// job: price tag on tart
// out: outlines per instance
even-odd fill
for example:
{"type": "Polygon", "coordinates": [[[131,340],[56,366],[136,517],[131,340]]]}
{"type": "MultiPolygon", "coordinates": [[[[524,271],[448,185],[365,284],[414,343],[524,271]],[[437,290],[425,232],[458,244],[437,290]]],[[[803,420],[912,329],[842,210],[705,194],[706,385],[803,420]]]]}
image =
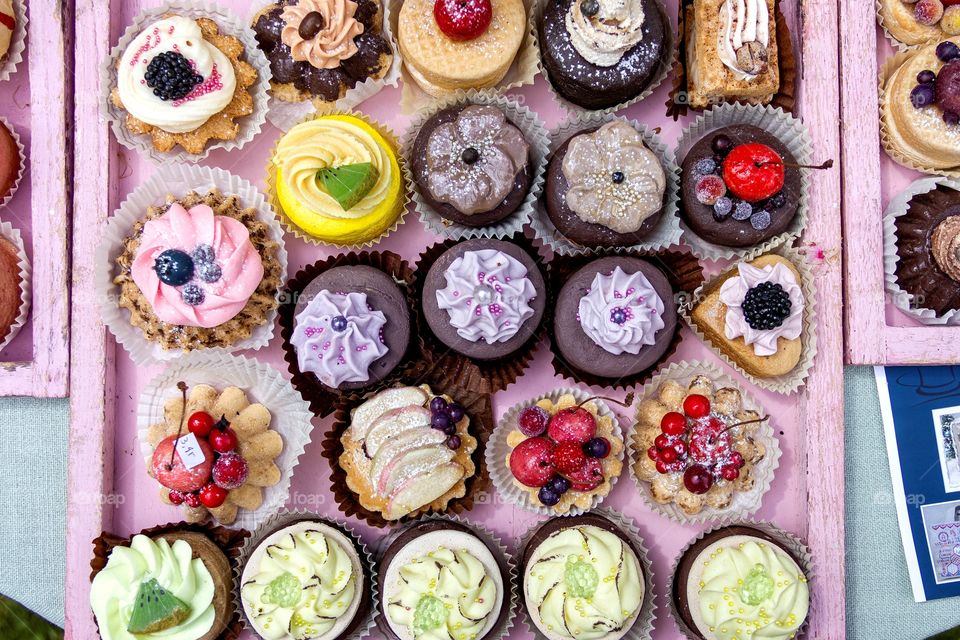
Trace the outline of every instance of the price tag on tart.
{"type": "Polygon", "coordinates": [[[205,456],[199,445],[196,435],[192,433],[187,433],[176,440],[176,450],[180,457],[186,469],[191,469],[205,462],[205,456]]]}

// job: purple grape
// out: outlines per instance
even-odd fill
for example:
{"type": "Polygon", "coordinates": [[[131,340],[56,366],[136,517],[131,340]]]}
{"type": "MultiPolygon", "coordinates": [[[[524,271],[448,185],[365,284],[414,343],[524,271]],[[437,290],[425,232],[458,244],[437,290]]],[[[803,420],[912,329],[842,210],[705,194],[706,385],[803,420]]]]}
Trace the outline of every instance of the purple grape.
{"type": "Polygon", "coordinates": [[[446,413],[433,413],[431,420],[431,426],[438,429],[444,430],[452,424],[449,417],[446,413]]]}
{"type": "Polygon", "coordinates": [[[917,82],[921,84],[931,84],[935,82],[937,78],[937,76],[935,72],[931,70],[924,70],[919,73],[917,77],[917,82]]]}
{"type": "Polygon", "coordinates": [[[538,498],[541,503],[547,506],[555,506],[560,500],[560,495],[546,486],[540,488],[538,494],[538,498]]]}
{"type": "Polygon", "coordinates": [[[918,109],[922,108],[934,103],[936,96],[935,88],[934,85],[926,84],[919,84],[911,91],[911,101],[914,107],[918,109]]]}
{"type": "Polygon", "coordinates": [[[558,494],[562,494],[569,490],[571,483],[565,478],[559,475],[551,479],[546,486],[552,491],[558,494]]]}
{"type": "Polygon", "coordinates": [[[960,47],[951,41],[944,41],[937,46],[936,50],[936,54],[939,59],[945,63],[949,62],[957,58],[960,58],[960,47]]]}
{"type": "Polygon", "coordinates": [[[449,436],[453,436],[456,432],[457,430],[455,425],[451,424],[446,427],[442,429],[443,433],[449,436]]]}
{"type": "Polygon", "coordinates": [[[447,406],[447,414],[453,422],[458,422],[464,418],[465,412],[462,406],[455,403],[453,403],[447,406]]]}
{"type": "Polygon", "coordinates": [[[730,138],[726,135],[720,134],[715,137],[712,142],[711,145],[713,151],[718,154],[724,155],[732,149],[733,144],[730,138]]]}
{"type": "Polygon", "coordinates": [[[454,435],[449,437],[446,442],[446,446],[451,449],[458,449],[461,445],[461,439],[458,435],[454,435]]]}
{"type": "Polygon", "coordinates": [[[430,410],[436,413],[444,412],[447,408],[447,402],[443,397],[437,396],[432,399],[430,403],[430,410]]]}

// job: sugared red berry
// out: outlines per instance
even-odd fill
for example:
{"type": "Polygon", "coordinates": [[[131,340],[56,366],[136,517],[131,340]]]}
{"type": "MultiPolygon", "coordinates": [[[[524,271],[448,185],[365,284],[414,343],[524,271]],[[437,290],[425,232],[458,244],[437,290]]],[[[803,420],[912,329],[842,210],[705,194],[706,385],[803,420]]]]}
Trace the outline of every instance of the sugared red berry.
{"type": "Polygon", "coordinates": [[[667,448],[669,445],[669,439],[665,434],[661,434],[655,437],[654,444],[656,448],[661,450],[667,448]]]}
{"type": "Polygon", "coordinates": [[[791,312],[792,303],[788,293],[779,283],[769,282],[762,282],[748,290],[741,305],[745,320],[753,330],[771,330],[781,326],[791,312]]]}
{"type": "Polygon", "coordinates": [[[339,315],[331,318],[331,327],[334,331],[341,332],[347,329],[348,323],[347,319],[343,315],[339,315]]]}
{"type": "Polygon", "coordinates": [[[205,264],[215,262],[215,253],[213,247],[208,244],[201,244],[196,247],[192,253],[191,256],[195,264],[205,264]]]}
{"type": "Polygon", "coordinates": [[[458,422],[463,419],[465,415],[465,411],[463,407],[455,403],[451,403],[447,408],[447,414],[454,423],[458,422]]]}
{"type": "Polygon", "coordinates": [[[724,160],[722,174],[724,182],[731,193],[737,197],[748,202],[756,202],[769,198],[780,191],[784,187],[785,169],[781,156],[769,146],[757,143],[747,143],[733,148],[724,160]]]}
{"type": "Polygon", "coordinates": [[[185,494],[179,491],[171,490],[168,494],[168,498],[172,505],[179,505],[184,502],[185,494]]]}
{"type": "Polygon", "coordinates": [[[199,499],[202,504],[209,509],[220,507],[226,500],[228,494],[227,490],[215,484],[211,483],[201,489],[199,493],[199,499]]]}
{"type": "Polygon", "coordinates": [[[698,161],[697,161],[694,167],[694,171],[698,174],[705,175],[714,173],[717,169],[717,163],[711,158],[704,158],[698,161]]]}
{"type": "Polygon", "coordinates": [[[625,175],[620,171],[614,171],[611,175],[611,179],[614,184],[620,184],[625,180],[625,175]]]}
{"type": "Polygon", "coordinates": [[[552,461],[555,467],[560,473],[567,474],[573,474],[583,467],[586,462],[586,457],[581,445],[575,442],[564,442],[557,444],[552,457],[552,461]]]}
{"type": "Polygon", "coordinates": [[[935,72],[931,70],[923,70],[918,74],[917,78],[917,82],[921,84],[928,84],[932,83],[936,80],[937,76],[935,72]]]}
{"type": "Polygon", "coordinates": [[[738,201],[735,206],[731,217],[735,220],[742,221],[749,220],[753,213],[753,207],[749,202],[743,201],[738,201]]]}
{"type": "Polygon", "coordinates": [[[946,63],[958,58],[960,58],[960,46],[959,46],[951,41],[944,41],[939,44],[936,49],[936,55],[941,61],[946,63]]]}
{"type": "Polygon", "coordinates": [[[430,409],[435,413],[447,412],[446,411],[448,404],[446,400],[442,397],[438,396],[432,399],[430,403],[430,409]]]}
{"type": "Polygon", "coordinates": [[[492,19],[492,5],[490,0],[436,0],[434,7],[434,17],[439,28],[445,35],[454,40],[472,40],[483,34],[489,26],[492,19]]]}
{"type": "Polygon", "coordinates": [[[560,500],[561,496],[549,488],[545,486],[539,489],[538,496],[539,501],[546,506],[555,506],[560,500]]]}
{"type": "Polygon", "coordinates": [[[210,414],[201,411],[193,413],[188,419],[188,430],[199,438],[206,438],[210,433],[214,425],[214,419],[210,414]]]}
{"type": "Polygon", "coordinates": [[[726,465],[720,468],[720,473],[724,480],[731,481],[731,482],[737,479],[740,473],[738,467],[731,465],[726,465]]]}
{"type": "Polygon", "coordinates": [[[650,459],[656,461],[659,457],[659,452],[658,447],[652,446],[647,449],[647,454],[650,459]]]}
{"type": "Polygon", "coordinates": [[[235,489],[241,486],[247,479],[249,468],[245,459],[237,453],[229,452],[220,456],[214,464],[211,475],[214,483],[218,486],[230,490],[235,489]]]}
{"type": "Polygon", "coordinates": [[[665,474],[669,472],[668,464],[661,460],[657,459],[655,466],[659,474],[665,474]]]}
{"type": "Polygon", "coordinates": [[[461,446],[461,440],[460,436],[456,435],[451,435],[446,441],[446,446],[451,449],[456,450],[461,446]]]}
{"type": "Polygon", "coordinates": [[[686,431],[687,424],[685,416],[678,412],[668,412],[662,417],[660,425],[662,432],[668,435],[675,436],[680,435],[686,431]]]}
{"type": "Polygon", "coordinates": [[[144,76],[147,86],[153,89],[153,94],[164,101],[179,100],[187,96],[199,84],[203,81],[203,77],[197,73],[192,65],[181,53],[174,51],[166,51],[159,54],[150,61],[144,76]]]}
{"type": "Polygon", "coordinates": [[[602,463],[597,458],[586,458],[583,466],[575,472],[566,474],[565,475],[570,482],[572,490],[583,492],[593,490],[602,484],[604,480],[602,463]]]}
{"type": "Polygon", "coordinates": [[[917,109],[925,107],[933,104],[936,98],[936,91],[934,86],[929,84],[919,84],[911,91],[910,98],[912,105],[917,109]]]}
{"type": "Polygon", "coordinates": [[[438,429],[443,430],[452,425],[449,416],[445,413],[434,413],[431,418],[431,427],[438,429]]]}
{"type": "Polygon", "coordinates": [[[745,463],[743,456],[738,451],[733,451],[730,455],[730,460],[731,464],[735,465],[738,467],[742,467],[745,463]]]}
{"type": "Polygon", "coordinates": [[[943,16],[944,10],[944,6],[942,0],[918,0],[914,8],[914,16],[916,21],[921,24],[927,26],[933,26],[937,24],[943,16]]]}
{"type": "Polygon", "coordinates": [[[600,8],[598,0],[585,0],[581,3],[580,8],[581,12],[585,17],[590,18],[598,14],[600,8]]]}
{"type": "Polygon", "coordinates": [[[560,410],[551,417],[548,426],[548,436],[556,442],[572,441],[581,444],[594,437],[596,430],[596,419],[589,411],[580,406],[575,406],[560,410]]]}
{"type": "Polygon", "coordinates": [[[753,214],[750,219],[751,226],[755,229],[759,230],[763,230],[769,227],[772,221],[772,218],[770,212],[766,210],[761,210],[753,214]]]}
{"type": "Polygon", "coordinates": [[[189,507],[194,508],[199,508],[202,504],[199,495],[195,492],[184,494],[184,503],[189,507]]]}
{"type": "Polygon", "coordinates": [[[677,456],[676,451],[672,448],[666,448],[660,451],[659,459],[667,464],[671,464],[677,460],[677,456]]]}
{"type": "Polygon", "coordinates": [[[722,177],[715,175],[709,174],[700,177],[697,181],[695,188],[695,194],[697,199],[700,203],[708,206],[712,206],[722,197],[726,194],[727,188],[722,177]]]}
{"type": "Polygon", "coordinates": [[[595,458],[604,458],[609,454],[611,449],[609,441],[605,438],[601,437],[597,437],[592,439],[583,445],[583,450],[586,455],[595,458]]]}
{"type": "Polygon", "coordinates": [[[546,431],[550,418],[549,412],[540,407],[535,405],[524,408],[520,413],[518,417],[518,428],[525,436],[532,437],[541,435],[546,431]]]}
{"type": "Polygon", "coordinates": [[[181,297],[184,303],[191,306],[198,306],[204,303],[205,297],[204,289],[195,284],[187,284],[181,291],[181,297]]]}
{"type": "Polygon", "coordinates": [[[677,454],[679,458],[687,454],[687,448],[686,443],[682,440],[678,440],[673,443],[673,449],[677,454]]]}
{"type": "Polygon", "coordinates": [[[462,151],[461,155],[461,159],[466,165],[471,165],[475,163],[479,160],[480,156],[479,151],[474,147],[467,147],[462,151]]]}
{"type": "Polygon", "coordinates": [[[194,273],[194,263],[190,256],[181,250],[170,249],[161,253],[154,261],[154,270],[162,283],[172,286],[180,286],[190,281],[194,273]]]}
{"type": "Polygon", "coordinates": [[[713,484],[713,479],[712,475],[707,468],[701,465],[692,465],[685,470],[683,479],[685,488],[692,493],[697,494],[703,494],[709,491],[713,484]]]}
{"type": "Polygon", "coordinates": [[[721,134],[714,137],[711,144],[711,147],[714,153],[724,155],[730,151],[733,147],[733,142],[729,137],[723,134],[721,134]]]}
{"type": "Polygon", "coordinates": [[[683,403],[683,409],[685,414],[690,417],[696,419],[707,416],[710,412],[710,402],[705,396],[698,394],[691,394],[686,397],[683,403]]]}
{"type": "Polygon", "coordinates": [[[571,483],[567,479],[562,476],[556,476],[551,480],[550,480],[546,486],[551,490],[558,494],[562,494],[569,490],[571,483]]]}
{"type": "Polygon", "coordinates": [[[214,429],[209,436],[209,443],[211,447],[215,451],[222,454],[230,452],[237,446],[238,442],[236,434],[231,428],[224,429],[214,429]]]}
{"type": "Polygon", "coordinates": [[[728,196],[723,196],[716,201],[713,206],[713,217],[718,221],[722,221],[730,215],[733,209],[733,202],[728,196]]]}

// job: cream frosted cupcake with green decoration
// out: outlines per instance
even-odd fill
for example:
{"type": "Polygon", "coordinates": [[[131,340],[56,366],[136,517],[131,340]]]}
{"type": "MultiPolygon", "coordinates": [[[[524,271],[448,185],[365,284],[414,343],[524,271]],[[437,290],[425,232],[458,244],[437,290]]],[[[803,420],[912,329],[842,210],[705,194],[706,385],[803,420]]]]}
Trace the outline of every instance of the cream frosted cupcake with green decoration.
{"type": "Polygon", "coordinates": [[[249,552],[241,575],[240,598],[246,621],[265,640],[336,640],[362,636],[367,627],[371,606],[371,585],[363,566],[357,540],[338,525],[307,516],[299,519],[279,518],[288,522],[264,535],[259,535],[259,540],[249,552]]]}

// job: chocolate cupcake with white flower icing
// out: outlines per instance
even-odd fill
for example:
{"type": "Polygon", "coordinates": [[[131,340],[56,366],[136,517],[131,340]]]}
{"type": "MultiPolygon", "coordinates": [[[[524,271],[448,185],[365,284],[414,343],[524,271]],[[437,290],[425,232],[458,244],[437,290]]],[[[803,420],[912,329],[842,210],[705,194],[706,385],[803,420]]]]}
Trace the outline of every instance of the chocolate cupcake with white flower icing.
{"type": "Polygon", "coordinates": [[[412,145],[411,166],[419,194],[424,203],[446,220],[469,227],[483,227],[506,219],[520,208],[529,193],[534,175],[531,146],[520,129],[498,105],[462,103],[439,110],[423,123],[412,145]]]}
{"type": "Polygon", "coordinates": [[[658,155],[646,145],[643,134],[626,121],[613,120],[602,125],[576,133],[565,141],[552,156],[547,171],[545,194],[546,211],[554,227],[564,239],[585,248],[630,246],[643,242],[658,225],[667,203],[668,171],[658,155]]]}
{"type": "MultiPolygon", "coordinates": [[[[546,290],[543,276],[534,257],[519,245],[507,241],[479,238],[454,244],[432,261],[423,277],[421,304],[427,324],[438,341],[461,355],[480,361],[490,361],[507,358],[528,344],[538,331],[546,310],[546,290]]],[[[426,260],[421,256],[421,271],[426,260]]]]}
{"type": "Polygon", "coordinates": [[[554,347],[567,365],[577,371],[604,379],[627,378],[651,369],[667,354],[678,328],[677,307],[672,286],[666,275],[655,265],[643,259],[627,256],[615,256],[592,260],[566,278],[558,294],[553,321],[554,347]]]}

